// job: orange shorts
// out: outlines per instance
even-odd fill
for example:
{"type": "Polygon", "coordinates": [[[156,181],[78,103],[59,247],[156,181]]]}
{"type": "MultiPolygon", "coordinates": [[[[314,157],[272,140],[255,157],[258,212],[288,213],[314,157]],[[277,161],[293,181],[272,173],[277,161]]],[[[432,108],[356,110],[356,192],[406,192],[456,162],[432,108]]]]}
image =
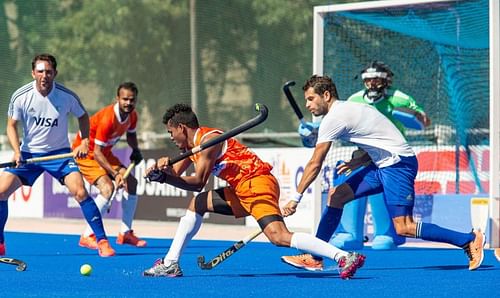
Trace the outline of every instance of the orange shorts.
{"type": "MultiPolygon", "coordinates": [[[[84,159],[75,159],[82,174],[87,181],[92,185],[97,181],[97,179],[103,176],[108,175],[107,171],[100,166],[100,164],[94,159],[86,158],[84,159]]],[[[108,154],[110,155],[105,155],[106,159],[115,170],[119,170],[123,166],[119,159],[112,154],[108,154]]]]}
{"type": "Polygon", "coordinates": [[[247,180],[239,184],[237,188],[232,188],[228,187],[224,189],[224,196],[226,201],[232,209],[235,217],[242,217],[252,215],[257,221],[266,216],[273,215],[277,215],[281,216],[281,212],[279,206],[279,200],[280,190],[278,182],[274,176],[270,174],[265,175],[261,175],[247,180]]]}

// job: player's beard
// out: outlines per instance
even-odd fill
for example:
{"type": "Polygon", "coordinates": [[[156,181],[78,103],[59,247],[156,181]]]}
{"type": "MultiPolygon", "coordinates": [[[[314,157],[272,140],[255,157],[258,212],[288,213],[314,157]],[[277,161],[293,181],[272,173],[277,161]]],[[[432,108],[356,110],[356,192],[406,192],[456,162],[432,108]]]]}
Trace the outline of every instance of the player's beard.
{"type": "Polygon", "coordinates": [[[39,80],[37,86],[38,91],[42,94],[47,95],[50,93],[52,86],[52,82],[47,80],[39,80]]]}

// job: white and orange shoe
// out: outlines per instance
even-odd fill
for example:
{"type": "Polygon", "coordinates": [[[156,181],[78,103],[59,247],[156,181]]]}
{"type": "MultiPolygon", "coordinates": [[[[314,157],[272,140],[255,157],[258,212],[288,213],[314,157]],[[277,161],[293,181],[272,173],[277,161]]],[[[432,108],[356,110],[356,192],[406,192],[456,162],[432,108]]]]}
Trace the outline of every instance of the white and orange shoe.
{"type": "Polygon", "coordinates": [[[475,270],[479,268],[484,258],[484,254],[485,236],[481,231],[477,230],[472,232],[475,234],[475,239],[469,243],[465,249],[464,249],[469,259],[469,270],[475,270]]]}
{"type": "Polygon", "coordinates": [[[88,236],[81,235],[79,242],[79,246],[91,249],[95,249],[94,250],[98,248],[96,236],[93,234],[92,234],[88,236]]]}
{"type": "Polygon", "coordinates": [[[104,257],[110,257],[115,255],[115,251],[110,245],[108,240],[106,239],[102,239],[97,243],[99,256],[104,257]]]}
{"type": "Polygon", "coordinates": [[[316,259],[310,254],[298,254],[300,255],[286,256],[282,256],[281,259],[284,262],[297,268],[304,269],[310,271],[322,271],[323,269],[323,261],[318,259],[316,259]]]}
{"type": "Polygon", "coordinates": [[[133,230],[130,230],[124,233],[119,233],[119,234],[116,240],[116,243],[121,245],[126,244],[127,244],[138,247],[144,247],[148,244],[147,243],[146,241],[139,238],[134,234],[133,230]]]}

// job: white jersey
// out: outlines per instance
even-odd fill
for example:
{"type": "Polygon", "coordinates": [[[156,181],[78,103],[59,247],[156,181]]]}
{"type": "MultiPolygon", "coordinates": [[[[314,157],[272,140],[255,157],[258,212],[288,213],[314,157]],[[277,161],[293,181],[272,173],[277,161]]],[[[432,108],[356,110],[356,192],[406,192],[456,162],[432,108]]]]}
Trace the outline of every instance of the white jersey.
{"type": "Polygon", "coordinates": [[[23,123],[23,135],[21,147],[21,151],[35,153],[44,153],[64,148],[70,148],[68,137],[68,116],[70,113],[78,118],[84,115],[86,111],[82,105],[79,98],[75,93],[61,85],[54,82],[52,90],[46,97],[40,94],[36,88],[36,80],[20,88],[12,95],[8,111],[8,116],[13,119],[23,123]]]}
{"type": "Polygon", "coordinates": [[[415,156],[414,152],[408,144],[403,136],[396,126],[374,107],[370,105],[360,103],[340,101],[336,100],[333,104],[329,111],[322,120],[319,129],[317,143],[331,142],[337,139],[352,142],[368,153],[375,165],[380,168],[386,167],[394,164],[400,161],[400,156],[415,156]]]}

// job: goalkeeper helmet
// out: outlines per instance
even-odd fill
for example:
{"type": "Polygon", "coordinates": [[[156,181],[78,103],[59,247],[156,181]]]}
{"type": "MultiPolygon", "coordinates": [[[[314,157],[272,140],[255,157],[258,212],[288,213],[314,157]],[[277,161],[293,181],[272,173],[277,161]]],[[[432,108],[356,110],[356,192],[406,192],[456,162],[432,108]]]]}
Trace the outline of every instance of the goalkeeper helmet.
{"type": "Polygon", "coordinates": [[[370,103],[374,103],[383,98],[386,94],[386,90],[392,83],[393,72],[389,68],[387,65],[380,61],[373,61],[361,72],[361,76],[364,82],[366,90],[365,93],[365,97],[370,103]]]}

